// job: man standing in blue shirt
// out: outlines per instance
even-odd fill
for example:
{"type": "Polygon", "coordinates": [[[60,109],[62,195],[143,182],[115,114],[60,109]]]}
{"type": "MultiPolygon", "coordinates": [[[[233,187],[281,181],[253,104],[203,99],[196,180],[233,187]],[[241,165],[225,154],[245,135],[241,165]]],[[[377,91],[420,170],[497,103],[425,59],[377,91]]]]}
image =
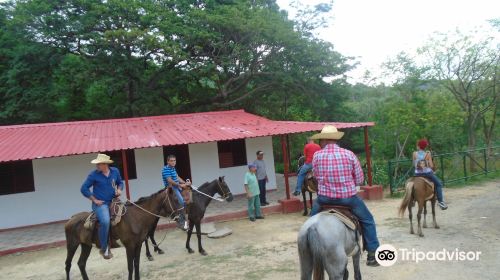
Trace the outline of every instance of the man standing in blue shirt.
{"type": "MultiPolygon", "coordinates": [[[[180,204],[184,207],[185,212],[186,207],[184,199],[181,193],[184,189],[188,188],[191,184],[191,182],[187,182],[180,177],[179,177],[175,168],[176,164],[176,159],[175,155],[169,155],[167,158],[167,165],[164,166],[162,170],[162,176],[165,188],[169,187],[171,186],[175,192],[175,193],[180,204]]],[[[180,212],[178,225],[179,226],[186,230],[188,229],[188,223],[184,212],[180,212]]]]}
{"type": "Polygon", "coordinates": [[[110,167],[109,164],[114,163],[107,154],[98,154],[97,158],[91,161],[91,163],[96,165],[96,169],[91,171],[81,188],[81,193],[86,197],[92,201],[92,209],[96,215],[100,225],[98,234],[101,248],[100,252],[104,259],[109,259],[113,256],[110,251],[108,245],[110,222],[110,212],[109,207],[114,197],[118,197],[121,195],[123,188],[123,183],[118,169],[114,167],[110,167]]]}

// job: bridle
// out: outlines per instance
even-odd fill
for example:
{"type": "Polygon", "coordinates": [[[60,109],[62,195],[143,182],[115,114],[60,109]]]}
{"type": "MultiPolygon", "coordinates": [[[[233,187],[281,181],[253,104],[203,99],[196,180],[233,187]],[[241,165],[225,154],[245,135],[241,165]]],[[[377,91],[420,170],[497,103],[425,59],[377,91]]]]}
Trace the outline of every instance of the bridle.
{"type": "Polygon", "coordinates": [[[227,193],[225,192],[220,184],[220,180],[217,180],[217,184],[219,189],[223,195],[222,198],[223,199],[225,200],[226,199],[231,195],[232,195],[231,191],[227,192],[227,193]]]}
{"type": "MultiPolygon", "coordinates": [[[[231,191],[227,192],[226,193],[220,184],[220,180],[217,179],[217,185],[219,189],[222,194],[222,198],[217,198],[205,193],[201,191],[196,188],[190,188],[196,192],[209,198],[220,202],[224,202],[230,195],[232,195],[231,191]]],[[[220,196],[220,193],[219,194],[220,196]]]]}
{"type": "Polygon", "coordinates": [[[184,207],[183,207],[176,209],[173,206],[168,193],[169,189],[165,189],[164,191],[165,193],[165,197],[162,201],[161,206],[165,205],[168,201],[168,205],[171,211],[171,213],[168,217],[155,214],[145,209],[139,205],[127,199],[127,201],[141,210],[149,214],[158,218],[167,218],[171,220],[175,220],[176,213],[184,209],[184,207]]]}

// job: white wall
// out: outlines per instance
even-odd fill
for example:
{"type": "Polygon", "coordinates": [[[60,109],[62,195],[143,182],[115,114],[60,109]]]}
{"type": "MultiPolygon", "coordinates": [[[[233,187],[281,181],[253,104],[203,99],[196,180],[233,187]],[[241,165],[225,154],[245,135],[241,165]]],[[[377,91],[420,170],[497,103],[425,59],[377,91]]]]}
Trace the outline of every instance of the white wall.
{"type": "MultiPolygon", "coordinates": [[[[33,160],[35,192],[6,195],[0,196],[0,229],[36,224],[68,219],[75,213],[90,210],[91,205],[90,201],[83,197],[80,192],[81,185],[90,171],[94,168],[90,163],[96,154],[87,154],[72,156],[33,160]]],[[[217,143],[212,143],[195,144],[189,145],[192,180],[196,187],[207,181],[211,181],[220,176],[224,176],[234,195],[244,193],[243,180],[244,173],[248,170],[246,166],[226,168],[219,168],[217,143]]],[[[130,192],[132,200],[148,195],[162,188],[161,169],[163,165],[163,152],[162,147],[135,150],[136,167],[138,179],[130,180],[130,192]]],[[[276,181],[271,137],[256,138],[246,139],[247,159],[251,163],[255,158],[255,151],[260,150],[264,151],[269,180],[268,189],[276,189],[276,181]]]]}
{"type": "MultiPolygon", "coordinates": [[[[244,193],[243,178],[245,173],[248,169],[246,165],[244,166],[225,168],[219,168],[217,142],[209,142],[211,143],[190,144],[189,149],[192,179],[195,186],[199,186],[205,182],[214,180],[220,176],[225,176],[225,179],[233,194],[239,194],[244,193]]],[[[247,161],[252,163],[255,159],[257,150],[262,150],[265,154],[266,165],[269,181],[266,189],[276,189],[276,180],[274,166],[274,160],[272,148],[272,137],[260,137],[254,138],[246,139],[247,161]]]]}

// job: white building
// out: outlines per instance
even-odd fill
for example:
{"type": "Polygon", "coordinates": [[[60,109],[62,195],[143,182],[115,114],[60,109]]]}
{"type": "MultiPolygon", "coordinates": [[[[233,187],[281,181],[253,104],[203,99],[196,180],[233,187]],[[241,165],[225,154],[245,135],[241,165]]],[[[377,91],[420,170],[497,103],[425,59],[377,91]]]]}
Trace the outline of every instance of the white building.
{"type": "MultiPolygon", "coordinates": [[[[122,172],[122,177],[128,181],[127,191],[132,200],[148,195],[162,188],[161,170],[168,154],[177,155],[177,171],[182,178],[191,178],[195,186],[224,176],[233,194],[243,194],[243,176],[247,169],[246,165],[255,159],[256,151],[260,150],[264,152],[269,178],[268,189],[276,189],[272,136],[317,130],[324,124],[273,121],[239,110],[231,111],[108,120],[6,126],[0,127],[0,229],[11,228],[57,221],[68,219],[73,213],[90,210],[90,202],[81,195],[80,188],[88,173],[94,168],[89,162],[95,157],[97,152],[104,152],[110,155],[122,172]],[[123,160],[127,160],[127,168],[123,168],[123,160]]],[[[374,125],[368,122],[344,127],[365,127],[374,125]]]]}

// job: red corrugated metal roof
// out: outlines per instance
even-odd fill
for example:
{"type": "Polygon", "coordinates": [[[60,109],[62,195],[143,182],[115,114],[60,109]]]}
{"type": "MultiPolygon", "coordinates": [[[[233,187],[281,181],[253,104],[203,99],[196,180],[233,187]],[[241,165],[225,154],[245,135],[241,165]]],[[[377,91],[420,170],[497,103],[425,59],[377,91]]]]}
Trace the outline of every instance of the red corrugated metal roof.
{"type": "MultiPolygon", "coordinates": [[[[239,110],[199,113],[118,119],[21,125],[5,126],[0,126],[0,162],[32,159],[118,150],[186,144],[287,134],[321,130],[326,123],[310,122],[274,121],[239,110]]],[[[375,123],[327,123],[335,125],[339,128],[349,128],[371,126],[375,123]]]]}

